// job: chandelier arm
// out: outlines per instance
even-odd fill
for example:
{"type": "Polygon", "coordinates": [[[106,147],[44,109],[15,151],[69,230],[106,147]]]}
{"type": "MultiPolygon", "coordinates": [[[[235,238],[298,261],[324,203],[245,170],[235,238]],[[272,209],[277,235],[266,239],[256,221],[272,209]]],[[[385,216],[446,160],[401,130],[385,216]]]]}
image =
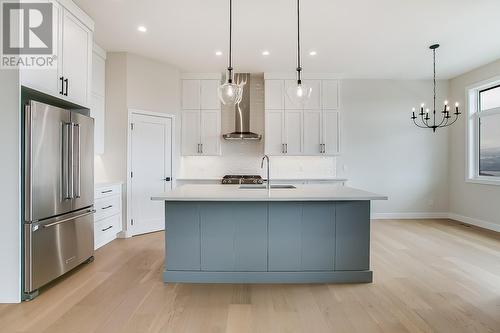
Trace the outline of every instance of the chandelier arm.
{"type": "MultiPolygon", "coordinates": [[[[446,114],[443,114],[443,118],[438,126],[437,124],[437,127],[442,127],[443,123],[447,123],[448,122],[448,118],[446,118],[446,114]]],[[[446,127],[446,124],[445,125],[446,127]]]]}
{"type": "Polygon", "coordinates": [[[415,119],[413,119],[414,124],[418,127],[421,128],[428,128],[428,126],[422,126],[417,123],[415,119]]]}
{"type": "Polygon", "coordinates": [[[456,117],[455,118],[452,122],[446,125],[446,127],[449,126],[453,125],[457,120],[458,120],[459,116],[458,114],[455,114],[456,117]]]}
{"type": "Polygon", "coordinates": [[[424,114],[421,114],[422,122],[427,128],[431,128],[428,123],[428,119],[427,121],[425,117],[424,119],[424,114]]]}

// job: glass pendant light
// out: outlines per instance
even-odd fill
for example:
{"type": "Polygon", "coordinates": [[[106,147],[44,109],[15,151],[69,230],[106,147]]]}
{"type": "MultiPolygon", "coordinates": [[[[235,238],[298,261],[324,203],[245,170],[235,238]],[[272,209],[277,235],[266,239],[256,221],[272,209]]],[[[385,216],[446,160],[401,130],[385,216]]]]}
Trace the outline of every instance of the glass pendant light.
{"type": "Polygon", "coordinates": [[[218,92],[219,98],[221,102],[225,105],[235,105],[241,102],[243,89],[243,85],[240,85],[233,82],[232,52],[232,0],[229,0],[229,53],[227,73],[226,82],[218,87],[218,92]]]}
{"type": "Polygon", "coordinates": [[[291,101],[295,104],[302,106],[311,98],[312,88],[306,84],[303,83],[301,77],[302,68],[301,63],[300,35],[300,0],[297,0],[297,69],[296,67],[297,75],[297,83],[292,85],[287,88],[287,94],[291,101]]]}

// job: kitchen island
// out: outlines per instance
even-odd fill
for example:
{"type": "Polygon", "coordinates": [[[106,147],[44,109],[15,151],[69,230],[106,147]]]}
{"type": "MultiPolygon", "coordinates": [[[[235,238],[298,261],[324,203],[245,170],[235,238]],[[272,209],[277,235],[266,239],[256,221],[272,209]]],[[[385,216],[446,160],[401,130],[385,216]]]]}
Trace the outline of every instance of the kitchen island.
{"type": "Polygon", "coordinates": [[[163,278],[165,282],[204,283],[351,283],[372,282],[373,276],[370,266],[370,200],[387,200],[384,196],[344,186],[320,185],[304,185],[289,189],[242,188],[238,185],[184,185],[170,192],[155,196],[151,199],[165,201],[166,245],[166,263],[163,278]]]}

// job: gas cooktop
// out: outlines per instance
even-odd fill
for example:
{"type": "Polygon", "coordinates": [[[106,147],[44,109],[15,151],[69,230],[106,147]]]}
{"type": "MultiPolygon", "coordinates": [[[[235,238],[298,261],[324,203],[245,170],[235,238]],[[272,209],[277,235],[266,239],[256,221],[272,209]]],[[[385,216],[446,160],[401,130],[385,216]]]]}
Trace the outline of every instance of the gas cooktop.
{"type": "Polygon", "coordinates": [[[227,175],[222,178],[221,184],[262,184],[263,180],[261,176],[257,175],[227,175]]]}

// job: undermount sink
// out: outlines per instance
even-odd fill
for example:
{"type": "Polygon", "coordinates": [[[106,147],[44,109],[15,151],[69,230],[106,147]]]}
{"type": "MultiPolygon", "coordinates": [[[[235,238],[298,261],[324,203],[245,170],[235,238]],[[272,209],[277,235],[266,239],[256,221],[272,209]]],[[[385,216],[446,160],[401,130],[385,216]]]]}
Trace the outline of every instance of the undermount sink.
{"type": "MultiPolygon", "coordinates": [[[[263,184],[255,184],[257,185],[249,184],[245,184],[247,185],[242,185],[238,188],[241,189],[267,189],[267,186],[263,184]]],[[[281,185],[277,184],[279,185],[270,185],[271,189],[295,189],[297,188],[293,185],[281,185]]]]}

